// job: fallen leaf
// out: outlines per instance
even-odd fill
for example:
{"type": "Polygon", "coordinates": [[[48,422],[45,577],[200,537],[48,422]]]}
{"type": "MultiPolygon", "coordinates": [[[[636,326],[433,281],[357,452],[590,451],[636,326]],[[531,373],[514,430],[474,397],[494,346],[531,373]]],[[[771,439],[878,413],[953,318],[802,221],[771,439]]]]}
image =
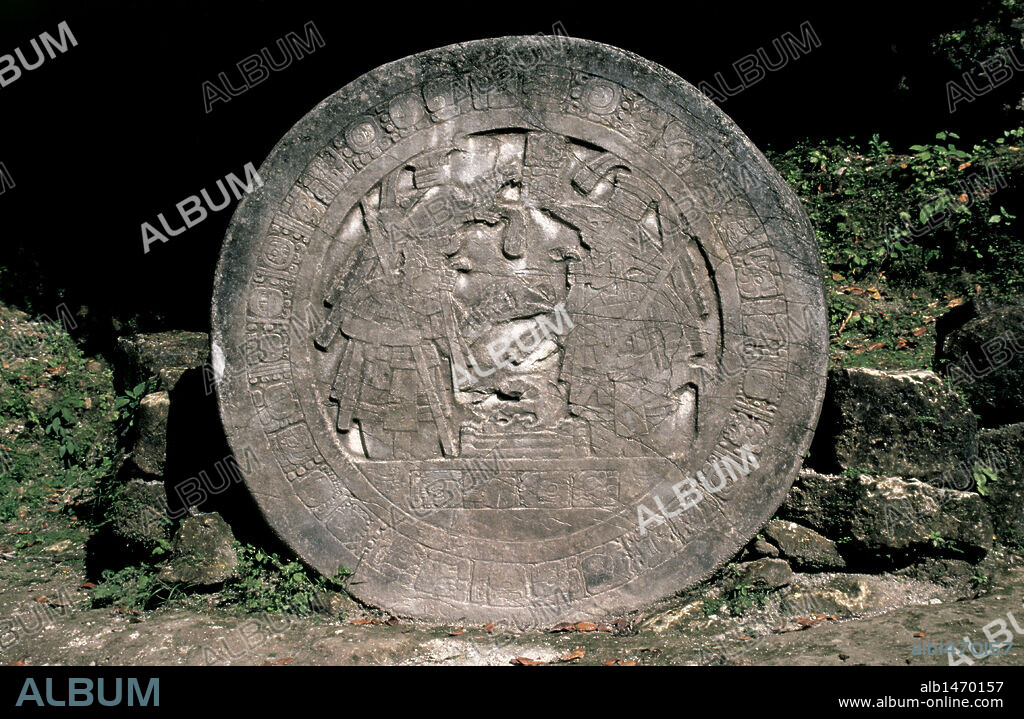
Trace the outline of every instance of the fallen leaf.
{"type": "Polygon", "coordinates": [[[25,658],[22,658],[18,660],[7,665],[8,666],[12,667],[16,667],[25,666],[25,658]]]}
{"type": "Polygon", "coordinates": [[[965,300],[961,297],[957,297],[952,299],[947,305],[947,307],[951,308],[959,306],[963,304],[965,300]]]}
{"type": "Polygon", "coordinates": [[[925,327],[921,327],[919,328],[915,328],[912,332],[912,333],[915,337],[919,337],[923,335],[927,330],[927,328],[925,327]]]}
{"type": "Polygon", "coordinates": [[[958,166],[957,170],[961,171],[971,166],[973,162],[969,161],[966,161],[958,166]]]}
{"type": "Polygon", "coordinates": [[[750,640],[754,639],[754,637],[746,635],[741,635],[737,638],[740,640],[750,640]]]}
{"type": "Polygon", "coordinates": [[[464,633],[465,629],[461,627],[459,628],[454,630],[448,633],[448,636],[458,636],[464,633]]]}
{"type": "Polygon", "coordinates": [[[867,351],[872,351],[883,348],[885,344],[878,342],[874,343],[873,343],[867,347],[867,351]]]}
{"type": "Polygon", "coordinates": [[[833,281],[840,282],[844,280],[844,276],[838,273],[833,273],[832,276],[833,281]]]}
{"type": "Polygon", "coordinates": [[[395,626],[399,624],[399,620],[397,618],[393,617],[389,617],[384,623],[388,626],[395,626]]]}
{"type": "Polygon", "coordinates": [[[559,658],[559,661],[564,662],[572,661],[578,659],[584,658],[586,651],[584,647],[580,647],[575,649],[571,652],[559,658]]]}
{"type": "Polygon", "coordinates": [[[529,666],[537,666],[543,664],[543,662],[525,657],[517,657],[510,660],[510,664],[516,665],[529,666]]]}
{"type": "Polygon", "coordinates": [[[81,590],[82,589],[87,589],[87,590],[96,588],[96,584],[92,582],[86,582],[80,585],[81,590]]]}
{"type": "Polygon", "coordinates": [[[602,664],[605,666],[635,666],[639,663],[637,659],[627,660],[623,660],[620,658],[616,658],[611,660],[606,661],[602,664]]]}
{"type": "Polygon", "coordinates": [[[359,619],[353,620],[352,624],[356,626],[361,626],[369,624],[377,623],[377,620],[370,618],[363,617],[359,619]]]}
{"type": "Polygon", "coordinates": [[[926,634],[922,632],[917,632],[912,636],[922,638],[926,637],[926,634]]]}
{"type": "Polygon", "coordinates": [[[39,595],[41,596],[37,596],[33,597],[34,601],[41,603],[46,603],[48,599],[44,596],[39,595]]]}
{"type": "Polygon", "coordinates": [[[598,629],[598,625],[594,624],[594,623],[582,621],[575,624],[574,627],[576,631],[585,632],[595,631],[598,629]]]}
{"type": "Polygon", "coordinates": [[[562,622],[552,627],[549,631],[552,633],[567,632],[576,631],[575,624],[569,622],[562,622]]]}
{"type": "Polygon", "coordinates": [[[489,633],[493,633],[493,632],[495,628],[494,622],[490,622],[483,627],[483,628],[485,632],[489,633]]]}
{"type": "Polygon", "coordinates": [[[268,665],[275,666],[286,665],[292,663],[295,659],[292,657],[285,657],[278,660],[268,662],[268,665]]]}

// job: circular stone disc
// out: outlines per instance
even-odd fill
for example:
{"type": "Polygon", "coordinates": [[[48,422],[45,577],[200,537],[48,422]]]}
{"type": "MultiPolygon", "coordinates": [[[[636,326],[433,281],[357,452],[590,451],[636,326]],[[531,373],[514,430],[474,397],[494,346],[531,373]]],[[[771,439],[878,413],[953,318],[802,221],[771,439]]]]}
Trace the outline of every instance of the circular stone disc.
{"type": "Polygon", "coordinates": [[[467,43],[425,52],[373,70],[323,101],[284,137],[258,172],[264,184],[240,204],[228,232],[216,278],[212,348],[223,424],[247,484],[271,526],[303,559],[328,576],[348,567],[355,596],[398,615],[468,622],[505,621],[521,628],[630,611],[691,586],[731,558],[780,507],[808,447],[824,391],[827,337],[821,267],[812,229],[794,194],[734,123],[690,85],[661,67],[617,48],[565,37],[512,37],[467,43]]]}

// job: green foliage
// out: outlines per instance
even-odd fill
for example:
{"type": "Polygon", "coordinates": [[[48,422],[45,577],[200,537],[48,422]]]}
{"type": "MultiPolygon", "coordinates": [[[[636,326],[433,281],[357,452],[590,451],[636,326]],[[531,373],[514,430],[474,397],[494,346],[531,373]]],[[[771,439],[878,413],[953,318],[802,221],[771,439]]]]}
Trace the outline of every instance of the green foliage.
{"type": "Polygon", "coordinates": [[[152,565],[144,564],[116,570],[104,570],[101,575],[101,580],[91,594],[91,600],[94,607],[113,606],[136,610],[151,609],[174,598],[180,589],[164,584],[157,579],[156,570],[152,565]]]}
{"type": "Polygon", "coordinates": [[[996,55],[1000,48],[1020,48],[1020,31],[1015,29],[1012,24],[1021,13],[1021,0],[974,0],[973,4],[975,15],[969,24],[946,31],[932,41],[931,48],[936,55],[943,57],[957,70],[967,70],[977,67],[984,61],[996,55]]]}
{"type": "Polygon", "coordinates": [[[753,607],[761,608],[765,605],[769,591],[763,588],[755,587],[742,583],[735,586],[726,593],[725,600],[726,605],[733,616],[742,616],[753,607]]]}
{"type": "Polygon", "coordinates": [[[702,605],[702,613],[706,616],[710,616],[717,613],[725,603],[723,600],[708,598],[710,599],[705,599],[702,605]]]}
{"type": "Polygon", "coordinates": [[[979,464],[974,467],[973,475],[978,493],[983,496],[988,496],[988,491],[987,484],[997,480],[997,473],[992,469],[979,464]]]}
{"type": "Polygon", "coordinates": [[[975,145],[969,150],[958,149],[953,140],[960,139],[955,133],[939,132],[934,143],[910,146],[911,153],[899,153],[875,135],[865,148],[851,141],[800,145],[771,159],[803,201],[817,233],[826,268],[843,282],[889,276],[894,283],[913,279],[923,272],[965,271],[973,274],[1001,275],[1014,286],[1021,284],[1021,242],[1010,230],[1014,216],[995,200],[1016,180],[1024,164],[1016,147],[1024,135],[1024,128],[1015,128],[994,141],[975,145]]]}
{"type": "Polygon", "coordinates": [[[88,510],[100,479],[112,473],[115,464],[114,449],[112,377],[106,366],[86,358],[75,341],[58,323],[34,322],[24,315],[0,304],[0,346],[10,353],[0,363],[0,453],[0,521],[18,520],[15,547],[28,546],[53,533],[55,515],[67,515],[71,524],[88,522],[88,510]]]}
{"type": "Polygon", "coordinates": [[[912,145],[907,152],[899,152],[876,135],[866,145],[852,139],[802,143],[784,152],[770,154],[773,163],[800,198],[815,229],[822,257],[830,331],[837,356],[846,366],[866,365],[900,369],[929,367],[934,353],[934,319],[977,292],[1003,298],[1024,295],[1024,238],[1018,230],[1012,208],[1024,168],[1024,128],[1019,127],[965,150],[957,146],[958,135],[940,131],[932,143],[912,145]]]}
{"type": "MultiPolygon", "coordinates": [[[[710,616],[720,612],[724,607],[731,616],[739,617],[756,607],[761,609],[765,604],[770,591],[762,587],[756,587],[740,581],[727,590],[721,598],[707,598],[703,601],[701,609],[704,616],[710,616]]],[[[726,571],[726,577],[736,576],[735,566],[726,571]]]]}
{"type": "Polygon", "coordinates": [[[299,561],[284,561],[276,554],[248,544],[244,545],[236,543],[239,559],[234,576],[225,583],[221,596],[225,602],[236,605],[248,612],[283,612],[301,615],[309,615],[315,611],[318,594],[342,588],[351,571],[341,566],[333,579],[327,580],[315,574],[311,575],[299,561]]]}
{"type": "Polygon", "coordinates": [[[48,422],[45,429],[46,434],[54,438],[59,444],[58,455],[67,467],[76,463],[79,447],[75,440],[71,431],[77,424],[77,419],[67,407],[54,407],[49,411],[48,422]]]}
{"type": "Polygon", "coordinates": [[[119,435],[124,438],[134,425],[135,417],[140,404],[145,395],[154,390],[156,385],[155,379],[151,378],[128,390],[124,394],[117,397],[114,403],[114,408],[117,412],[116,424],[119,435]]]}
{"type": "Polygon", "coordinates": [[[163,538],[155,540],[155,545],[152,550],[152,556],[156,558],[162,557],[170,554],[171,548],[171,542],[163,538]]]}

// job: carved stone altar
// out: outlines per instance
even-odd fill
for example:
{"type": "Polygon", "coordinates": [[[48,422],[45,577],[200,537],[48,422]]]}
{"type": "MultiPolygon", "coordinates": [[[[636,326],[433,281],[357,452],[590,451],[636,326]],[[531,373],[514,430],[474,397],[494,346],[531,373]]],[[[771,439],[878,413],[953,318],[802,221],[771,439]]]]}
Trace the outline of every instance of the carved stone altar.
{"type": "Polygon", "coordinates": [[[583,40],[535,37],[486,40],[426,52],[373,70],[323,101],[284,137],[259,171],[265,186],[242,201],[229,229],[215,283],[212,349],[225,431],[235,453],[258,458],[244,478],[271,526],[302,558],[329,576],[342,565],[354,570],[351,592],[398,615],[468,621],[505,620],[521,627],[632,610],[694,584],[726,561],[769,519],[782,502],[809,444],[824,390],[827,336],[820,263],[812,229],[794,194],[734,124],[695,89],[668,71],[622,50],[583,40]],[[688,508],[677,499],[692,486],[702,497],[688,508]]]}

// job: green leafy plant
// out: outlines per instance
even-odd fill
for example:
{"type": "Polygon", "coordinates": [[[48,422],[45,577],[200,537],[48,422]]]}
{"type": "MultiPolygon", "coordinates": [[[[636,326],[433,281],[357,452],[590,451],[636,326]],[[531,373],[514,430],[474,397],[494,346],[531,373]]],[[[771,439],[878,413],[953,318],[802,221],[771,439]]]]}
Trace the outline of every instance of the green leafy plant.
{"type": "Polygon", "coordinates": [[[722,607],[725,603],[721,599],[704,599],[702,606],[702,613],[706,616],[710,616],[716,614],[722,607]]]}
{"type": "Polygon", "coordinates": [[[992,469],[979,464],[975,466],[973,475],[978,493],[983,496],[988,496],[988,484],[997,480],[997,473],[992,469]]]}
{"type": "Polygon", "coordinates": [[[235,543],[239,558],[234,575],[225,584],[221,594],[225,602],[236,605],[248,612],[284,612],[301,615],[310,615],[316,610],[319,594],[341,588],[352,572],[341,566],[335,578],[329,580],[309,572],[299,561],[283,561],[278,555],[252,545],[235,543]]]}
{"type": "Polygon", "coordinates": [[[45,429],[46,435],[56,439],[58,443],[58,456],[64,463],[66,467],[76,463],[79,448],[71,431],[77,425],[77,420],[73,413],[66,407],[53,407],[48,414],[45,429]]]}
{"type": "Polygon", "coordinates": [[[158,580],[155,566],[146,564],[127,567],[119,570],[108,569],[101,572],[101,580],[92,591],[91,600],[94,607],[113,606],[136,610],[151,609],[180,595],[182,591],[179,587],[166,585],[158,580]]]}
{"type": "Polygon", "coordinates": [[[964,147],[955,132],[938,132],[932,142],[916,144],[901,152],[876,135],[865,143],[852,138],[801,143],[783,152],[769,153],[773,163],[799,196],[814,227],[822,259],[834,358],[847,366],[866,365],[901,369],[930,367],[934,351],[934,320],[945,311],[978,292],[997,297],[1019,297],[1024,291],[1024,236],[1017,230],[1014,202],[1024,168],[1024,127],[1003,131],[1000,136],[964,147]]]}
{"type": "Polygon", "coordinates": [[[742,583],[736,585],[726,593],[725,602],[732,616],[743,616],[746,612],[755,607],[760,608],[764,606],[769,592],[765,589],[742,583]]]}
{"type": "Polygon", "coordinates": [[[138,408],[144,396],[155,388],[155,382],[152,378],[138,384],[115,399],[114,408],[117,412],[116,425],[120,436],[125,436],[133,427],[138,408]]]}

